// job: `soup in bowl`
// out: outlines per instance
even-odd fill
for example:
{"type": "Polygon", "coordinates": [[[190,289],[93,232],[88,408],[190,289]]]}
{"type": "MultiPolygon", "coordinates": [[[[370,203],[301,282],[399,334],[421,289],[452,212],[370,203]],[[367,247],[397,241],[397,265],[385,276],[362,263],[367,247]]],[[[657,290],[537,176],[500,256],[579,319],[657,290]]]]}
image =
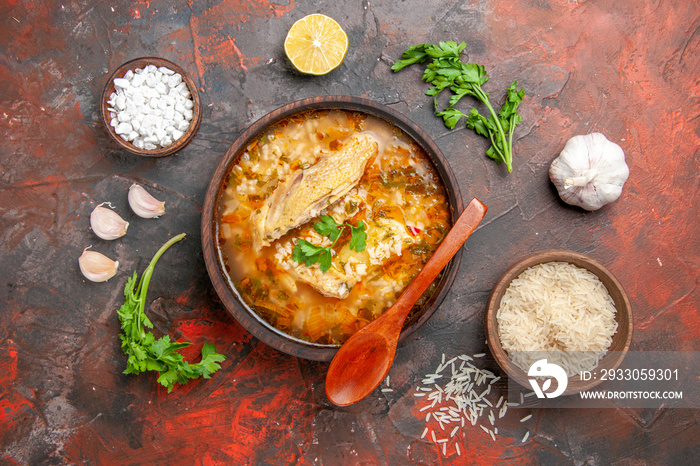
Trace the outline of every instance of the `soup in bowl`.
{"type": "MultiPolygon", "coordinates": [[[[239,137],[219,165],[206,197],[202,226],[205,261],[215,287],[226,308],[255,336],[282,351],[307,359],[330,360],[339,346],[350,336],[386,311],[431,257],[461,209],[461,200],[448,166],[439,150],[413,123],[391,109],[363,99],[327,97],[293,103],[269,114],[239,137]]],[[[403,339],[428,318],[445,295],[456,271],[457,256],[415,305],[401,335],[403,339]]]]}

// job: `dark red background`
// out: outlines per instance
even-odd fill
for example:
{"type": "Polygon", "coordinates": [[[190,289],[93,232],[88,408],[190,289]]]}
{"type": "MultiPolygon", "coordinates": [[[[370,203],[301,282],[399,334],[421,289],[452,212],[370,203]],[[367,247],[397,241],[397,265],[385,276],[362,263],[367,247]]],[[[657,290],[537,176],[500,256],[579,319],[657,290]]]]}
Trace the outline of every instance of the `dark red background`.
{"type": "MultiPolygon", "coordinates": [[[[698,350],[698,162],[700,135],[700,10],[695,0],[641,1],[599,0],[335,2],[241,0],[183,1],[69,0],[52,2],[8,0],[0,6],[0,460],[4,464],[282,464],[466,464],[508,462],[532,464],[692,464],[700,458],[697,409],[607,409],[513,410],[495,443],[477,427],[465,429],[459,438],[462,457],[451,448],[446,459],[432,442],[420,438],[425,426],[413,393],[422,375],[434,370],[442,357],[485,352],[483,322],[484,303],[495,280],[509,265],[534,251],[565,248],[587,254],[604,263],[622,282],[633,304],[635,327],[632,350],[698,350]],[[350,408],[335,408],[324,398],[325,363],[308,362],[278,352],[252,338],[221,306],[206,274],[200,248],[199,222],[204,194],[215,166],[240,131],[269,111],[290,101],[323,94],[357,95],[381,102],[409,116],[433,137],[452,165],[466,200],[476,195],[490,207],[487,219],[466,245],[460,273],[445,302],[412,342],[400,349],[391,372],[391,393],[378,391],[350,408]],[[162,159],[140,158],[118,149],[99,122],[99,96],[111,71],[128,59],[158,55],[182,65],[197,81],[204,105],[204,120],[197,136],[184,151],[162,159]],[[388,68],[410,44],[443,40],[467,41],[466,58],[485,65],[492,80],[485,86],[496,102],[514,78],[526,89],[512,175],[485,157],[486,141],[465,129],[448,131],[435,116],[418,66],[394,75],[388,68]],[[160,332],[197,343],[187,355],[192,358],[205,341],[213,341],[228,360],[211,380],[193,382],[168,394],[151,375],[123,376],[125,360],[119,348],[117,314],[127,276],[143,269],[162,242],[182,231],[189,236],[163,256],[150,287],[148,311],[160,332]],[[571,136],[599,131],[624,148],[631,174],[619,201],[590,214],[561,203],[547,177],[548,166],[571,136]],[[294,20],[319,11],[336,18],[347,32],[351,44],[343,65],[325,77],[309,77],[296,74],[285,58],[281,43],[294,20]],[[109,200],[131,224],[125,237],[112,243],[97,239],[89,229],[89,214],[96,205],[109,200]],[[120,261],[120,273],[106,284],[87,283],[78,270],[77,257],[87,245],[120,261]],[[140,182],[166,203],[166,215],[156,220],[137,219],[129,210],[125,195],[131,182],[140,182]],[[532,411],[530,440],[523,444],[520,417],[532,411]]],[[[498,369],[488,356],[485,366],[498,369]]]]}

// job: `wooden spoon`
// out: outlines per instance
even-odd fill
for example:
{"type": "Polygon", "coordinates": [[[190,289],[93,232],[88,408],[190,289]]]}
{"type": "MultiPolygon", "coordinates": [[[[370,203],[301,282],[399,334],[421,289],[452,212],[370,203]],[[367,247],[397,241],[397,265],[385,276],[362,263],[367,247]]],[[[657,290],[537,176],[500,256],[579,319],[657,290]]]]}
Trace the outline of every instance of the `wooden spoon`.
{"type": "Polygon", "coordinates": [[[487,207],[475,197],[465,209],[433,255],[391,308],[380,317],[364,327],[347,340],[340,348],[331,362],[326,379],[326,393],[329,400],[339,406],[346,406],[361,400],[372,392],[387,375],[393,362],[400,333],[405,319],[416,302],[476,228],[487,212],[487,207]]]}

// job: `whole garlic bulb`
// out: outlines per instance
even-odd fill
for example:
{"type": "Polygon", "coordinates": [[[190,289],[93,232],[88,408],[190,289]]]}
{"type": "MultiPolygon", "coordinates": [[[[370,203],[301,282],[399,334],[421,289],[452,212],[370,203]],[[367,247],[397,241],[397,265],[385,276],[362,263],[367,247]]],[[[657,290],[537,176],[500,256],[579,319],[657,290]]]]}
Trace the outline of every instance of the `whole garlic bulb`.
{"type": "Polygon", "coordinates": [[[629,175],[629,169],[626,163],[623,150],[616,144],[610,141],[602,133],[591,133],[593,134],[575,136],[569,139],[561,153],[552,163],[549,171],[550,179],[556,187],[561,198],[566,203],[579,206],[590,211],[596,210],[607,204],[616,200],[621,194],[623,186],[629,175]]]}
{"type": "Polygon", "coordinates": [[[91,251],[86,248],[78,260],[80,269],[83,275],[89,280],[95,282],[104,282],[113,277],[116,273],[119,265],[119,261],[113,261],[106,256],[96,251],[91,251]]]}

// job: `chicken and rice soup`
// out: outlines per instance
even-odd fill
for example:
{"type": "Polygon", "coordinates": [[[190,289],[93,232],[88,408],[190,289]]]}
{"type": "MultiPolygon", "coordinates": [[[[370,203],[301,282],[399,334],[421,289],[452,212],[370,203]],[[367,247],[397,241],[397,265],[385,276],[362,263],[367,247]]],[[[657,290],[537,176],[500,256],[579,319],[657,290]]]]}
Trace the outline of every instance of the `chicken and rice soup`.
{"type": "MultiPolygon", "coordinates": [[[[391,306],[433,253],[450,228],[449,202],[440,177],[425,152],[400,129],[383,120],[364,113],[344,110],[320,110],[295,115],[271,127],[249,144],[236,160],[227,175],[217,211],[218,241],[229,280],[249,306],[271,325],[296,338],[319,344],[340,344],[391,306]],[[303,242],[330,250],[330,264],[296,262],[293,249],[303,242]],[[338,224],[348,225],[335,240],[321,234],[313,226],[328,215],[338,224]],[[353,227],[364,226],[365,240],[362,248],[352,247],[353,227]]],[[[436,281],[415,306],[420,307],[433,293],[436,281]]]]}

